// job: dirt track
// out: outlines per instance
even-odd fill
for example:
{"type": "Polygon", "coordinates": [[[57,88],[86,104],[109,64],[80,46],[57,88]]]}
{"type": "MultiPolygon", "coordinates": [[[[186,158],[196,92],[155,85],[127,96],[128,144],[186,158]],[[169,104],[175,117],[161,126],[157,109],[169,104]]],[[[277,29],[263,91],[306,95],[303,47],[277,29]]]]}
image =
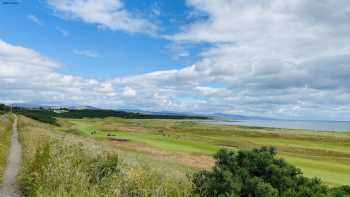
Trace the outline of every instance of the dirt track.
{"type": "Polygon", "coordinates": [[[13,131],[11,141],[11,145],[8,157],[6,169],[5,168],[3,183],[0,188],[0,197],[20,197],[22,196],[16,183],[16,177],[20,169],[21,165],[21,145],[18,140],[17,123],[17,119],[16,115],[14,115],[15,117],[13,125],[13,131]]]}

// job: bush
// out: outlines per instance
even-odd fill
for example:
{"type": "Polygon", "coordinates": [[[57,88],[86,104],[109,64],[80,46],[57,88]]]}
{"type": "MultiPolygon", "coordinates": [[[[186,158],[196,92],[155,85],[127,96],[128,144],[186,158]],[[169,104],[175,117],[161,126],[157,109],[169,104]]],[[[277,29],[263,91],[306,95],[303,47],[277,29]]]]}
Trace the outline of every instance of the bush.
{"type": "Polygon", "coordinates": [[[231,196],[254,197],[276,196],[283,197],[303,197],[307,196],[314,197],[343,196],[350,194],[348,186],[330,189],[318,179],[312,179],[304,177],[301,170],[287,163],[282,159],[276,158],[276,150],[273,148],[264,147],[262,148],[249,151],[241,150],[237,152],[225,150],[221,150],[215,155],[216,163],[211,171],[202,171],[195,174],[192,179],[194,196],[231,196]]]}
{"type": "Polygon", "coordinates": [[[339,187],[331,189],[331,195],[335,197],[350,197],[350,186],[342,186],[340,187],[339,187]]]}

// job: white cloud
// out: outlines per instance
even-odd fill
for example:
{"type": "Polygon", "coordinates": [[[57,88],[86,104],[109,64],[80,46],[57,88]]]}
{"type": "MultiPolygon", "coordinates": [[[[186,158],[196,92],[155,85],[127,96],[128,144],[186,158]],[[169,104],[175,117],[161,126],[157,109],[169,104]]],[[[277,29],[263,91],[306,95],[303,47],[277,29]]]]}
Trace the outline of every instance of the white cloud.
{"type": "MultiPolygon", "coordinates": [[[[109,81],[101,81],[60,74],[58,71],[61,65],[29,49],[11,45],[0,41],[0,89],[1,100],[42,101],[81,103],[99,106],[127,107],[151,110],[172,110],[176,111],[244,113],[250,115],[262,115],[276,117],[289,117],[313,119],[350,119],[350,25],[350,3],[346,0],[308,0],[266,0],[258,1],[236,0],[188,0],[188,4],[203,17],[193,23],[183,27],[184,30],[170,37],[177,44],[185,44],[208,43],[211,47],[204,49],[200,55],[200,59],[193,65],[178,69],[159,71],[133,76],[117,78],[109,81]]],[[[62,0],[49,2],[58,11],[91,24],[97,24],[111,29],[132,32],[145,32],[146,26],[152,23],[128,13],[119,1],[62,0]],[[115,19],[121,12],[122,18],[127,16],[127,23],[121,23],[119,19],[115,19]],[[135,20],[147,25],[126,26],[136,21],[135,20]]],[[[179,48],[175,48],[175,52],[187,52],[186,45],[179,48]]]]}
{"type": "Polygon", "coordinates": [[[107,81],[99,81],[92,79],[87,79],[75,76],[59,74],[58,69],[64,66],[30,49],[13,45],[0,40],[0,87],[1,85],[0,96],[1,100],[20,100],[24,102],[35,102],[65,104],[91,104],[99,103],[101,106],[114,104],[113,99],[114,90],[109,86],[107,81]]]}
{"type": "Polygon", "coordinates": [[[75,50],[77,49],[73,50],[73,52],[77,55],[86,57],[91,58],[97,58],[101,56],[97,53],[97,52],[89,50],[75,50]]]}
{"type": "MultiPolygon", "coordinates": [[[[118,78],[113,80],[104,80],[104,81],[63,74],[58,71],[63,65],[52,60],[33,50],[23,47],[13,45],[4,41],[0,41],[0,100],[8,102],[35,103],[57,105],[89,105],[108,108],[122,108],[131,107],[143,109],[161,110],[166,109],[184,109],[181,102],[176,100],[177,90],[162,86],[160,79],[167,80],[167,75],[163,79],[162,72],[122,78],[118,78]]],[[[172,71],[167,72],[170,78],[172,71]]]]}
{"type": "MultiPolygon", "coordinates": [[[[347,44],[349,40],[346,27],[341,24],[335,25],[326,21],[338,21],[338,19],[312,19],[309,12],[303,11],[308,5],[303,1],[263,1],[253,5],[246,1],[189,1],[192,6],[208,15],[208,20],[201,20],[187,27],[184,31],[173,36],[174,41],[184,42],[204,42],[211,43],[212,47],[203,51],[200,60],[194,65],[179,69],[160,71],[129,77],[114,79],[115,86],[129,87],[136,91],[143,98],[133,98],[123,102],[143,108],[184,111],[241,113],[255,115],[263,115],[277,117],[291,117],[323,119],[329,118],[338,119],[349,119],[343,115],[350,111],[350,86],[349,75],[350,49],[347,44]]],[[[335,7],[341,13],[345,12],[347,4],[335,7]]],[[[326,17],[327,10],[318,14],[326,17]]],[[[334,9],[331,5],[324,6],[334,9]]],[[[313,11],[317,8],[307,8],[313,11]]]]}
{"type": "MultiPolygon", "coordinates": [[[[281,110],[299,116],[329,116],[327,115],[340,112],[334,109],[350,110],[349,103],[340,98],[348,97],[350,89],[350,47],[349,27],[350,15],[350,4],[347,0],[334,1],[330,0],[320,1],[287,0],[283,1],[276,0],[252,1],[230,0],[187,0],[188,4],[197,12],[206,17],[184,27],[184,31],[178,33],[172,36],[172,40],[181,44],[188,42],[193,43],[209,43],[212,47],[203,51],[200,59],[197,63],[192,75],[201,77],[191,79],[191,83],[207,84],[212,83],[218,83],[235,94],[222,98],[218,97],[210,102],[225,105],[227,109],[236,108],[244,109],[246,113],[254,112],[275,115],[281,110]],[[227,101],[233,102],[237,105],[232,107],[227,101]]],[[[210,89],[201,89],[202,94],[208,93],[210,89]]]]}
{"type": "Polygon", "coordinates": [[[129,97],[133,97],[137,95],[136,91],[133,89],[129,87],[126,87],[125,89],[124,87],[123,96],[129,97]]]}
{"type": "Polygon", "coordinates": [[[217,88],[209,87],[199,86],[195,88],[196,92],[197,90],[199,94],[205,96],[218,96],[216,97],[223,96],[229,96],[230,94],[230,93],[227,89],[223,88],[217,88]]]}
{"type": "Polygon", "coordinates": [[[93,0],[48,0],[49,5],[53,7],[56,11],[66,16],[66,18],[77,19],[87,23],[93,24],[116,31],[123,31],[133,33],[142,33],[153,34],[157,31],[157,27],[149,21],[129,12],[125,9],[121,0],[101,0],[97,1],[93,0]]]}
{"type": "Polygon", "coordinates": [[[43,24],[43,22],[36,16],[32,14],[29,14],[27,17],[27,18],[36,24],[40,26],[44,25],[43,24]]]}
{"type": "MultiPolygon", "coordinates": [[[[239,79],[239,74],[244,74],[243,71],[236,75],[229,72],[232,76],[221,72],[217,74],[203,66],[195,65],[177,70],[161,71],[103,81],[62,74],[58,72],[62,65],[30,49],[12,45],[3,41],[0,41],[0,94],[0,100],[9,101],[31,102],[49,104],[80,105],[91,105],[99,107],[120,108],[135,108],[160,111],[165,110],[209,113],[214,112],[241,113],[253,115],[260,115],[284,117],[296,117],[321,118],[325,116],[334,119],[347,119],[350,108],[349,102],[350,92],[345,90],[349,83],[344,83],[343,87],[337,85],[333,88],[312,88],[311,80],[309,85],[301,87],[295,86],[285,86],[284,77],[272,77],[276,72],[275,66],[264,70],[256,69],[252,71],[248,70],[250,74],[239,79]],[[219,87],[212,87],[216,83],[219,87]],[[270,83],[266,82],[265,75],[270,83]],[[276,84],[281,86],[274,87],[276,84]]],[[[323,80],[333,85],[332,80],[346,75],[350,71],[335,72],[330,69],[316,70],[302,70],[306,76],[316,73],[321,76],[323,80]]],[[[303,81],[308,78],[303,79],[304,75],[300,75],[303,81]]],[[[276,73],[289,73],[280,71],[276,73]]]]}

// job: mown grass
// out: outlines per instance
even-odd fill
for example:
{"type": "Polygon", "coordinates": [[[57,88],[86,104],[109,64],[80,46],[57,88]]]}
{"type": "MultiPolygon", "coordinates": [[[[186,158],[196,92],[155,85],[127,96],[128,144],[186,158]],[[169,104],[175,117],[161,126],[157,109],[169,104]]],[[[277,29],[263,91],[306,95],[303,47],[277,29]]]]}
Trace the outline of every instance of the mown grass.
{"type": "Polygon", "coordinates": [[[191,188],[190,182],[186,176],[185,169],[179,165],[173,166],[163,162],[156,161],[149,157],[132,152],[128,152],[116,149],[114,145],[108,141],[98,140],[56,131],[59,128],[49,125],[40,123],[30,119],[20,116],[18,121],[20,138],[23,148],[23,166],[20,175],[20,180],[21,188],[25,195],[31,197],[36,197],[47,196],[54,197],[77,196],[161,196],[188,196],[191,188]]]}
{"type": "Polygon", "coordinates": [[[321,178],[330,185],[350,184],[350,133],[322,132],[312,132],[300,130],[263,128],[250,127],[213,125],[201,124],[190,121],[158,120],[128,120],[117,118],[102,119],[60,120],[62,131],[73,131],[76,133],[100,139],[126,139],[130,141],[124,143],[123,147],[135,147],[135,143],[141,146],[149,146],[157,150],[165,150],[170,152],[191,154],[194,157],[201,155],[211,155],[220,148],[239,149],[249,149],[264,146],[273,146],[277,148],[280,156],[303,170],[306,176],[321,178]]]}
{"type": "Polygon", "coordinates": [[[10,115],[0,115],[0,184],[1,184],[3,180],[3,176],[4,170],[6,166],[7,158],[11,141],[12,127],[12,123],[10,115]]]}

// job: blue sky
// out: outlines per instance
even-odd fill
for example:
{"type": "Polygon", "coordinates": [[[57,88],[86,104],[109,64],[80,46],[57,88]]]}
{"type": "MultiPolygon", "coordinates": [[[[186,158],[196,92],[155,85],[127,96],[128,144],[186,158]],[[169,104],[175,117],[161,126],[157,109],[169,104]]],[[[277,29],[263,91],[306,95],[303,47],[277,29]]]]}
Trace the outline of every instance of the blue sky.
{"type": "MultiPolygon", "coordinates": [[[[100,79],[109,78],[117,76],[131,75],[165,69],[179,68],[195,62],[194,58],[198,52],[195,47],[190,50],[195,54],[185,58],[177,58],[171,50],[172,44],[169,40],[163,39],[157,36],[150,36],[142,34],[132,33],[99,28],[95,25],[83,23],[78,20],[64,20],[62,14],[56,13],[52,7],[46,1],[24,1],[17,5],[4,5],[0,7],[1,11],[0,25],[7,28],[0,28],[1,38],[6,41],[33,49],[54,60],[70,66],[64,67],[60,72],[88,77],[95,77],[100,79]],[[89,51],[97,57],[87,57],[76,53],[79,51],[89,51]]],[[[127,9],[151,19],[155,17],[155,22],[161,26],[160,32],[163,34],[170,34],[179,30],[184,23],[191,20],[191,16],[187,12],[187,8],[184,1],[171,1],[172,3],[163,3],[159,1],[147,0],[141,2],[136,0],[130,0],[123,3],[127,9]],[[156,9],[161,11],[154,13],[156,9]]]]}
{"type": "Polygon", "coordinates": [[[128,108],[158,111],[171,111],[205,113],[214,113],[219,112],[248,115],[261,115],[280,118],[307,119],[350,120],[350,24],[350,4],[348,0],[308,0],[268,0],[262,1],[220,0],[181,0],[171,1],[149,0],[38,0],[28,1],[14,0],[18,4],[4,4],[5,0],[0,0],[0,102],[9,103],[17,102],[56,105],[91,105],[104,108],[128,108]]]}

